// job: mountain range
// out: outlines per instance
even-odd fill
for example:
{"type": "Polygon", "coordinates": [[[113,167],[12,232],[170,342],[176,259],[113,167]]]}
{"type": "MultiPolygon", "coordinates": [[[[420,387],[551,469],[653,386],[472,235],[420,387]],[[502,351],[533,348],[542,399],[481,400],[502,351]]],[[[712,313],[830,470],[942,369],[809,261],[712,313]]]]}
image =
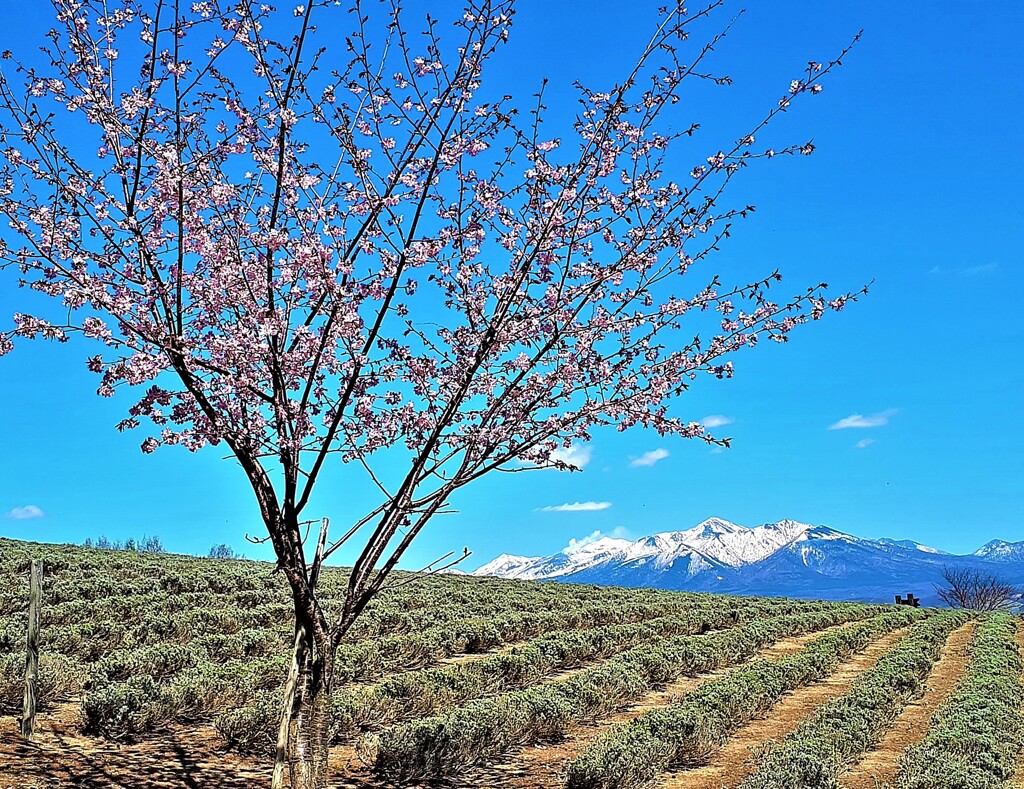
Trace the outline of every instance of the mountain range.
{"type": "Polygon", "coordinates": [[[913,593],[927,605],[939,602],[934,588],[945,566],[968,567],[993,572],[1006,581],[1024,585],[1024,542],[991,541],[971,555],[952,554],[908,540],[860,538],[826,527],[785,520],[749,528],[711,517],[690,530],[654,534],[635,541],[609,537],[574,544],[551,557],[527,557],[504,554],[474,571],[473,575],[525,579],[758,595],[891,602],[895,594],[913,593]]]}

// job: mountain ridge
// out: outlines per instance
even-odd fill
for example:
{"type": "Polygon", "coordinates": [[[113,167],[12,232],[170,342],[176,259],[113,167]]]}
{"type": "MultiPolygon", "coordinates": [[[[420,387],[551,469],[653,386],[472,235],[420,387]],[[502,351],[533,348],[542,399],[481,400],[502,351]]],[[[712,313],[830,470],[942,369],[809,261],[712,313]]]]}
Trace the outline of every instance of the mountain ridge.
{"type": "Polygon", "coordinates": [[[1000,574],[1015,583],[1024,582],[1024,541],[1013,543],[994,539],[969,555],[952,554],[909,540],[860,538],[825,526],[785,520],[749,528],[712,516],[690,529],[657,533],[634,540],[606,537],[571,545],[550,557],[531,557],[503,554],[470,574],[529,580],[544,580],[751,594],[780,594],[834,599],[891,600],[894,594],[912,591],[927,602],[937,600],[933,587],[940,582],[943,567],[949,565],[976,567],[1000,574]]]}

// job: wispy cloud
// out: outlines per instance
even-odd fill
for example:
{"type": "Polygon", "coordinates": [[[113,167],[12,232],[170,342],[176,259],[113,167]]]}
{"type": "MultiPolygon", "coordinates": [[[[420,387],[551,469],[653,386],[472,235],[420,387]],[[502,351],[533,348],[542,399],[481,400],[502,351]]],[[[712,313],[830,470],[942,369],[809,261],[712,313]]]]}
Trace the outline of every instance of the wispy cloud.
{"type": "Polygon", "coordinates": [[[669,451],[661,448],[646,452],[639,456],[632,459],[629,464],[632,467],[649,467],[654,465],[659,461],[669,456],[669,451]]]}
{"type": "Polygon", "coordinates": [[[958,270],[957,275],[967,277],[990,274],[998,272],[1000,268],[997,263],[989,263],[968,267],[958,270]]]}
{"type": "Polygon", "coordinates": [[[29,504],[24,506],[16,507],[6,513],[6,518],[17,520],[25,520],[29,519],[42,518],[45,514],[43,510],[34,504],[29,504]]]}
{"type": "Polygon", "coordinates": [[[557,460],[581,469],[588,465],[591,459],[592,451],[589,444],[574,444],[567,448],[561,448],[554,451],[551,455],[551,460],[557,460]]]}
{"type": "Polygon", "coordinates": [[[862,449],[867,447],[874,443],[875,443],[875,439],[871,438],[860,439],[855,445],[855,448],[862,449]]]}
{"type": "Polygon", "coordinates": [[[579,512],[598,511],[608,509],[613,505],[609,502],[603,502],[588,501],[584,502],[564,503],[559,505],[542,507],[537,511],[546,512],[579,512]]]}
{"type": "Polygon", "coordinates": [[[960,277],[972,277],[988,275],[996,273],[1000,271],[1000,264],[992,262],[971,266],[948,269],[939,266],[935,266],[928,272],[933,275],[954,275],[960,277]]]}
{"type": "Polygon", "coordinates": [[[897,413],[897,409],[889,409],[872,415],[853,414],[836,422],[829,426],[829,430],[872,428],[886,425],[893,416],[897,413]]]}
{"type": "Polygon", "coordinates": [[[735,418],[719,414],[714,414],[703,417],[700,422],[706,429],[712,429],[734,423],[734,419],[735,418]]]}
{"type": "Polygon", "coordinates": [[[572,553],[585,547],[606,537],[611,537],[619,539],[633,539],[632,535],[625,527],[619,526],[612,530],[611,534],[606,534],[598,530],[592,532],[584,537],[577,539],[572,537],[562,553],[572,553]]]}
{"type": "MultiPolygon", "coordinates": [[[[573,444],[567,448],[561,447],[553,451],[548,458],[549,462],[540,466],[546,468],[554,468],[550,463],[559,462],[569,465],[581,470],[589,464],[592,454],[590,444],[573,444]]],[[[520,458],[517,462],[520,466],[537,468],[539,464],[520,458]]]]}

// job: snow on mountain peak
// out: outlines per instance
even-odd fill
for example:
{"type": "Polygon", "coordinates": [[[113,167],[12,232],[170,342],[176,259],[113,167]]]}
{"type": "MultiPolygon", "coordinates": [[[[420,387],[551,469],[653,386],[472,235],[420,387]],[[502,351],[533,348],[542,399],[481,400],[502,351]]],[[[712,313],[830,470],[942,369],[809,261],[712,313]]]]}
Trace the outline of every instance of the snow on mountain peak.
{"type": "Polygon", "coordinates": [[[888,538],[879,538],[876,542],[881,545],[919,551],[930,554],[944,555],[948,555],[947,552],[924,545],[911,540],[896,540],[888,538]]]}
{"type": "Polygon", "coordinates": [[[546,557],[527,557],[504,554],[471,574],[530,580],[553,580],[735,593],[779,594],[837,599],[892,600],[892,594],[909,591],[927,595],[946,564],[971,568],[990,566],[1006,572],[1011,581],[1024,585],[1024,543],[992,540],[970,556],[953,555],[909,540],[859,538],[827,527],[786,520],[747,527],[710,517],[688,530],[661,532],[633,541],[595,533],[571,542],[563,551],[546,557]]]}
{"type": "Polygon", "coordinates": [[[705,535],[720,534],[731,534],[743,530],[743,527],[728,521],[713,517],[711,517],[702,522],[689,531],[694,532],[698,531],[705,535]]]}
{"type": "Polygon", "coordinates": [[[480,576],[497,576],[507,578],[520,578],[519,573],[528,565],[537,560],[531,557],[526,557],[507,554],[503,554],[469,574],[480,576]]]}
{"type": "Polygon", "coordinates": [[[561,552],[550,557],[527,557],[503,555],[475,571],[475,575],[499,575],[516,578],[550,578],[573,574],[600,564],[642,562],[665,569],[684,557],[692,573],[719,564],[735,568],[764,560],[782,548],[811,535],[831,539],[831,534],[849,537],[828,529],[814,534],[824,528],[789,520],[749,528],[712,516],[689,530],[657,533],[634,542],[619,538],[599,536],[597,532],[589,538],[574,540],[561,552]]]}
{"type": "Polygon", "coordinates": [[[592,540],[570,541],[569,545],[561,552],[566,555],[604,554],[625,549],[633,544],[628,540],[611,537],[602,537],[592,540]]]}
{"type": "Polygon", "coordinates": [[[997,539],[989,542],[976,551],[973,555],[987,559],[1001,561],[1014,560],[1024,558],[1024,541],[1018,542],[1009,542],[997,539]]]}

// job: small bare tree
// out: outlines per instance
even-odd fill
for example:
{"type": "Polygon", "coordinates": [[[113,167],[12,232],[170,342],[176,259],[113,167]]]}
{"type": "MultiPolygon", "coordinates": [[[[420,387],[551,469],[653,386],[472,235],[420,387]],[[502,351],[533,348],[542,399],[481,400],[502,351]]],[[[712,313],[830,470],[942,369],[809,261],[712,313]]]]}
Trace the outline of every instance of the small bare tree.
{"type": "Polygon", "coordinates": [[[942,601],[952,607],[982,611],[1008,610],[1018,604],[1021,596],[1022,590],[993,573],[978,569],[944,566],[942,576],[944,584],[935,586],[936,591],[942,601]]]}

